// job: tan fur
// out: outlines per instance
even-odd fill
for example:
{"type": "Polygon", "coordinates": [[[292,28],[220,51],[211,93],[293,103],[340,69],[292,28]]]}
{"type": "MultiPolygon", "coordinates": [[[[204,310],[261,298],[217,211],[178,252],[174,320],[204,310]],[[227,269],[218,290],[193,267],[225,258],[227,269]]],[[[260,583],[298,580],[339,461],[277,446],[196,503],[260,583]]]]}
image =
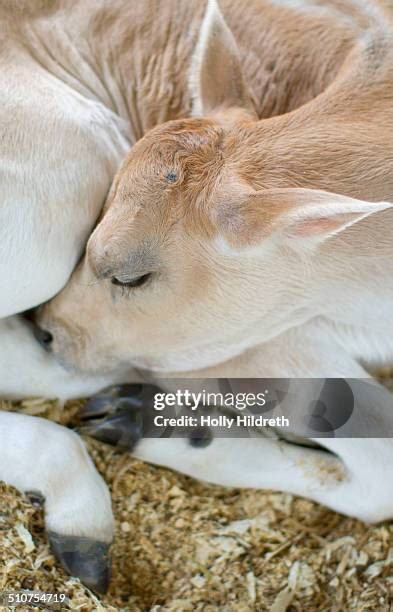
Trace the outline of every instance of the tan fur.
{"type": "MultiPolygon", "coordinates": [[[[123,0],[42,0],[10,2],[2,0],[0,4],[0,29],[7,37],[9,32],[39,61],[46,48],[53,57],[52,67],[58,71],[62,62],[60,54],[69,37],[80,52],[80,61],[89,64],[106,85],[105,71],[116,79],[125,108],[120,108],[119,97],[113,97],[112,103],[121,114],[130,117],[138,137],[156,125],[166,120],[187,116],[190,109],[190,97],[186,85],[191,56],[195,46],[206,5],[206,0],[134,0],[130,2],[123,0]]],[[[338,71],[343,58],[370,18],[358,3],[334,1],[315,0],[311,11],[300,11],[266,0],[220,0],[221,9],[238,45],[245,81],[249,84],[260,117],[268,117],[289,111],[310,100],[323,90],[338,71]],[[314,50],[315,39],[323,52],[316,54],[314,50]],[[337,13],[344,10],[344,18],[337,13]]],[[[77,77],[79,66],[75,63],[66,66],[64,77],[77,77]]],[[[106,91],[109,104],[113,93],[106,91]]]]}
{"type": "MultiPolygon", "coordinates": [[[[0,0],[0,94],[2,151],[0,336],[0,391],[8,396],[90,394],[111,382],[135,380],[132,365],[158,373],[193,372],[193,376],[292,377],[366,377],[363,365],[393,359],[391,332],[393,289],[392,203],[361,201],[319,189],[375,200],[392,199],[392,35],[388,19],[371,0],[222,0],[218,3],[193,0],[0,0]],[[43,308],[38,321],[53,334],[52,355],[45,353],[14,314],[53,297],[64,285],[82,253],[121,158],[139,138],[115,180],[101,218],[87,246],[87,255],[64,290],[43,308]]],[[[299,468],[299,459],[315,466],[315,453],[267,439],[217,440],[205,450],[191,449],[186,440],[144,440],[137,448],[140,457],[225,485],[264,487],[279,486],[365,520],[381,520],[393,515],[392,446],[388,439],[326,438],[322,441],[342,462],[347,477],[334,488],[332,481],[316,481],[299,468]]],[[[59,471],[47,461],[27,465],[47,433],[44,423],[24,423],[20,416],[3,413],[0,476],[22,490],[40,489],[47,499],[47,527],[61,533],[111,539],[110,501],[91,470],[87,474],[78,458],[71,460],[64,495],[58,495],[59,471]]],[[[393,430],[390,399],[379,389],[377,404],[366,399],[362,409],[365,423],[379,422],[388,437],[393,430]]],[[[71,459],[80,447],[63,435],[58,438],[71,459]]],[[[46,349],[52,337],[44,334],[46,349]]],[[[54,447],[50,456],[60,458],[54,447]]]]}
{"type": "MultiPolygon", "coordinates": [[[[53,368],[47,385],[50,354],[42,369],[38,345],[21,344],[16,321],[3,321],[3,389],[62,389],[69,396],[81,388],[85,394],[93,381],[131,380],[130,365],[146,370],[158,384],[160,374],[199,378],[314,378],[314,393],[321,393],[321,378],[351,378],[359,404],[353,412],[367,439],[350,435],[350,427],[316,440],[335,455],[332,459],[345,479],[315,478],[319,451],[259,436],[236,440],[217,438],[205,449],[191,448],[186,439],[143,439],[136,447],[136,456],[223,485],[275,488],[312,498],[339,511],[372,522],[393,516],[391,395],[367,377],[364,364],[370,367],[392,359],[392,29],[389,17],[372,0],[0,0],[0,34],[5,68],[0,92],[6,92],[2,117],[10,141],[11,164],[5,146],[6,186],[17,178],[9,195],[1,261],[11,315],[21,308],[21,301],[10,303],[10,292],[27,294],[29,306],[54,294],[68,276],[49,273],[59,259],[73,266],[127,144],[137,141],[111,188],[102,216],[87,246],[87,253],[66,287],[37,317],[41,325],[52,333],[41,338],[60,363],[71,369],[53,368]],[[92,207],[78,240],[65,252],[63,237],[78,234],[84,216],[80,213],[92,207]],[[25,232],[18,244],[18,224],[26,227],[30,209],[40,232],[25,232]],[[28,175],[17,136],[29,136],[28,175]],[[41,262],[33,259],[37,248],[49,245],[41,262]],[[16,196],[28,184],[27,203],[16,196]],[[17,259],[26,233],[29,248],[17,259]],[[58,120],[55,131],[49,127],[53,114],[58,120]],[[21,224],[11,214],[14,201],[21,224]],[[368,428],[377,425],[380,438],[368,428]]],[[[56,503],[60,524],[47,506],[49,525],[107,540],[111,532],[109,510],[101,491],[89,488],[88,477],[70,505],[56,503]],[[87,512],[77,513],[86,492],[97,491],[87,512]]],[[[20,419],[5,426],[11,444],[1,446],[8,481],[25,491],[31,424],[20,438],[20,419]]],[[[291,427],[296,435],[310,397],[302,379],[290,381],[298,391],[289,397],[291,427]]]]}
{"type": "MultiPolygon", "coordinates": [[[[389,206],[364,202],[393,201],[393,49],[391,23],[374,2],[308,3],[296,10],[268,0],[256,1],[241,13],[248,31],[240,31],[234,3],[223,1],[220,6],[239,43],[240,52],[228,42],[226,29],[206,17],[201,26],[204,38],[223,36],[222,44],[195,45],[198,63],[189,58],[189,69],[217,70],[217,60],[226,65],[221,79],[210,80],[209,91],[199,88],[199,107],[209,109],[208,118],[176,118],[152,129],[134,146],[115,179],[104,214],[87,247],[87,257],[66,289],[42,312],[41,323],[55,334],[54,350],[64,360],[85,369],[105,369],[128,360],[141,367],[163,371],[207,367],[237,354],[315,316],[313,312],[319,267],[325,262],[320,278],[330,277],[329,255],[323,260],[324,241],[345,229],[344,236],[329,242],[344,254],[348,240],[362,245],[358,252],[362,258],[370,253],[369,237],[381,228],[382,217],[373,215],[389,206]],[[257,24],[262,33],[257,38],[263,58],[258,78],[244,79],[256,98],[256,114],[249,105],[247,88],[243,89],[244,105],[241,109],[240,92],[224,82],[239,72],[244,57],[244,74],[248,76],[257,24]],[[123,291],[110,285],[112,279],[125,283],[150,272],[154,275],[149,287],[123,291]],[[300,262],[295,235],[303,246],[318,244],[319,254],[311,274],[302,254],[300,262]],[[273,62],[280,77],[276,96],[270,79],[262,80],[264,61],[273,62]],[[237,107],[228,108],[222,103],[224,91],[237,107]],[[274,97],[269,113],[290,112],[261,119],[274,97]],[[109,320],[113,311],[115,315],[108,331],[99,322],[109,320]],[[259,284],[269,277],[268,291],[262,292],[259,284]],[[362,220],[373,214],[365,233],[362,220]],[[98,358],[88,346],[101,347],[98,358]],[[73,303],[78,303],[77,317],[72,317],[73,303]],[[249,44],[247,57],[243,54],[246,39],[249,44]],[[318,36],[318,54],[313,47],[318,36]],[[254,278],[255,294],[250,298],[254,278]],[[299,98],[296,78],[302,94],[299,98]]],[[[344,277],[351,274],[352,262],[343,255],[340,274],[344,277]]],[[[389,258],[389,242],[383,236],[381,251],[389,258]]],[[[180,88],[188,105],[191,101],[186,85],[180,88]]],[[[372,263],[363,276],[372,279],[372,263]]],[[[374,280],[365,280],[364,287],[371,287],[374,280]]]]}

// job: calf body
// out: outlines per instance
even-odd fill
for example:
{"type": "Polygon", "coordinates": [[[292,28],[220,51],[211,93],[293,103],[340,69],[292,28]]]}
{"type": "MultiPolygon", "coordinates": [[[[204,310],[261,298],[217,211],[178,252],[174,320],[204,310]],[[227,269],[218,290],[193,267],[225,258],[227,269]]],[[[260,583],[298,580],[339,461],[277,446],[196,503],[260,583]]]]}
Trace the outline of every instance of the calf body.
{"type": "MultiPolygon", "coordinates": [[[[354,364],[360,358],[372,365],[393,358],[392,341],[388,333],[393,292],[390,269],[392,253],[393,151],[393,50],[391,25],[387,17],[377,11],[344,54],[341,67],[326,89],[299,109],[266,119],[259,119],[240,64],[236,43],[215,2],[210,2],[191,64],[189,79],[195,118],[170,121],[153,129],[135,144],[116,176],[102,218],[87,244],[86,256],[65,289],[42,311],[41,324],[54,334],[52,350],[62,362],[85,371],[105,373],[112,363],[130,362],[159,373],[188,372],[218,365],[274,339],[302,324],[311,325],[337,339],[341,335],[354,364]],[[76,308],[81,285],[86,288],[76,308]],[[374,315],[376,300],[380,309],[377,320],[374,315]],[[176,335],[170,321],[176,321],[176,335]],[[101,348],[99,357],[92,349],[101,348]]],[[[334,375],[328,368],[322,375],[334,375]]]]}
{"type": "MultiPolygon", "coordinates": [[[[393,359],[390,313],[393,302],[392,262],[393,144],[393,41],[389,18],[367,4],[362,27],[350,44],[344,34],[342,64],[324,91],[299,108],[281,116],[259,119],[243,70],[235,40],[215,2],[209,3],[191,66],[190,79],[194,118],[171,121],[155,128],[134,146],[114,181],[102,219],[89,240],[86,256],[65,289],[41,312],[40,323],[53,334],[52,350],[61,362],[90,372],[106,372],[112,362],[130,362],[159,376],[184,375],[190,377],[368,377],[363,365],[374,366],[393,359]],[[80,285],[88,287],[75,310],[80,285]],[[93,356],[93,349],[100,348],[100,357],[93,356]]],[[[282,487],[310,497],[365,520],[379,520],[393,514],[393,493],[385,471],[393,462],[393,445],[389,439],[315,440],[334,453],[343,471],[335,483],[322,477],[317,485],[311,470],[304,470],[289,444],[260,440],[260,452],[251,451],[259,468],[246,476],[246,464],[235,474],[227,442],[217,440],[207,449],[185,453],[182,441],[142,441],[135,453],[170,466],[224,484],[282,487]],[[274,471],[260,471],[267,454],[273,456],[274,471]],[[373,491],[365,499],[364,490],[373,491]]],[[[393,401],[388,392],[376,386],[376,397],[359,408],[365,423],[377,415],[384,420],[387,434],[392,431],[393,401]]],[[[317,468],[320,457],[312,450],[301,449],[300,456],[317,468]]],[[[240,456],[247,457],[250,440],[236,440],[240,456]]]]}
{"type": "MultiPolygon", "coordinates": [[[[181,1],[101,2],[21,2],[15,7],[0,1],[2,147],[0,274],[0,394],[13,397],[40,394],[65,397],[89,394],[114,380],[133,378],[131,364],[159,372],[208,368],[205,375],[261,375],[269,361],[268,375],[363,374],[352,349],[336,361],[331,337],[340,344],[347,322],[321,308],[313,293],[318,271],[278,290],[273,301],[266,300],[266,290],[300,269],[295,260],[269,277],[260,243],[265,225],[246,198],[262,190],[295,187],[323,189],[366,200],[391,201],[391,44],[387,19],[374,4],[335,1],[306,3],[222,0],[221,7],[235,39],[215,3],[181,1]],[[54,334],[53,348],[61,362],[74,366],[68,373],[36,344],[16,314],[46,301],[62,289],[83,251],[119,163],[133,143],[156,125],[175,119],[142,140],[116,178],[105,212],[89,244],[87,257],[65,291],[42,312],[41,323],[54,334]],[[109,294],[107,275],[122,283],[156,271],[148,267],[164,260],[162,279],[176,264],[175,242],[182,260],[168,288],[140,308],[109,294]],[[284,361],[279,344],[293,337],[292,326],[302,324],[305,355],[298,365],[292,350],[284,361]],[[157,220],[163,232],[173,227],[170,253],[149,253],[149,240],[161,244],[154,234],[157,220]],[[160,182],[148,156],[155,141],[160,148],[160,182]],[[187,227],[172,222],[190,196],[193,203],[184,219],[187,227]],[[160,211],[146,205],[151,195],[164,194],[166,200],[160,211]],[[182,158],[187,164],[187,191],[176,190],[183,182],[182,158]],[[176,339],[167,323],[175,317],[178,323],[176,339]],[[205,280],[197,287],[189,271],[197,272],[205,280]],[[192,308],[188,299],[191,287],[197,297],[192,308]],[[234,299],[219,302],[224,289],[234,299]],[[202,113],[211,119],[182,119],[202,113]],[[327,331],[316,343],[315,329],[327,331]],[[250,221],[240,205],[244,202],[250,210],[250,221]],[[222,284],[212,282],[219,268],[222,284]],[[176,286],[176,309],[170,298],[176,286]],[[141,257],[139,247],[143,241],[146,258],[141,257]],[[193,261],[183,254],[193,249],[193,261]],[[262,293],[255,301],[255,285],[262,293]],[[313,52],[316,37],[320,52],[313,52]],[[318,355],[322,342],[327,351],[318,355]]],[[[40,421],[31,429],[21,415],[3,415],[4,431],[23,431],[23,450],[16,455],[8,445],[1,447],[2,466],[0,477],[24,490],[29,484],[22,476],[38,451],[36,428],[46,428],[40,421]]],[[[50,507],[49,525],[62,535],[110,539],[111,517],[105,495],[93,510],[88,528],[84,516],[66,510],[69,499],[50,507]]],[[[344,496],[321,483],[322,494],[314,494],[309,482],[298,470],[295,489],[349,513],[376,520],[391,512],[390,490],[372,507],[351,506],[350,484],[344,496]]],[[[75,438],[64,431],[64,442],[86,479],[81,489],[91,492],[100,487],[75,438]]],[[[281,476],[287,464],[279,462],[273,479],[242,482],[226,473],[213,475],[216,482],[262,486],[287,486],[281,476]]],[[[62,467],[38,471],[33,484],[50,498],[62,467]]],[[[377,446],[375,469],[381,477],[392,446],[377,446]]],[[[345,200],[353,223],[374,212],[345,200]]],[[[169,440],[167,465],[178,468],[180,450],[169,440]]],[[[182,457],[183,470],[203,478],[190,457],[182,457]]],[[[155,460],[155,450],[145,440],[138,449],[143,456],[155,460]]],[[[272,195],[279,205],[271,214],[272,223],[285,206],[277,192],[272,195]]],[[[347,448],[342,460],[349,465],[353,456],[347,448]]],[[[379,357],[391,355],[389,340],[379,357]]],[[[296,203],[299,194],[283,194],[296,203]]],[[[364,354],[357,330],[356,341],[364,354]]],[[[349,304],[340,300],[342,312],[349,304]]]]}
{"type": "MultiPolygon", "coordinates": [[[[164,4],[150,1],[126,3],[122,0],[94,3],[84,0],[72,2],[58,0],[49,4],[40,2],[0,3],[0,34],[4,43],[0,58],[1,74],[2,178],[0,214],[1,226],[0,257],[0,318],[9,317],[46,301],[63,287],[80,256],[98,216],[115,171],[131,145],[147,131],[163,121],[191,115],[192,95],[189,86],[189,72],[206,5],[203,0],[190,3],[179,0],[169,0],[164,4]],[[160,14],[160,19],[152,19],[152,14],[160,14]]],[[[328,10],[317,2],[308,10],[296,10],[286,3],[224,0],[222,6],[238,40],[242,61],[257,112],[262,118],[285,113],[310,100],[324,89],[334,76],[367,17],[348,4],[340,21],[335,4],[328,10]],[[324,57],[315,57],[311,33],[324,36],[324,57]],[[292,29],[302,33],[295,36],[292,29]]],[[[32,359],[25,355],[17,334],[11,350],[8,342],[4,363],[0,362],[0,394],[8,396],[44,395],[67,397],[86,394],[85,380],[66,378],[55,383],[57,373],[48,358],[32,359]],[[21,382],[17,371],[21,362],[25,373],[21,382]]],[[[95,385],[91,380],[88,387],[99,389],[104,381],[98,379],[95,385]]],[[[23,323],[13,323],[13,329],[20,329],[23,323]]]]}

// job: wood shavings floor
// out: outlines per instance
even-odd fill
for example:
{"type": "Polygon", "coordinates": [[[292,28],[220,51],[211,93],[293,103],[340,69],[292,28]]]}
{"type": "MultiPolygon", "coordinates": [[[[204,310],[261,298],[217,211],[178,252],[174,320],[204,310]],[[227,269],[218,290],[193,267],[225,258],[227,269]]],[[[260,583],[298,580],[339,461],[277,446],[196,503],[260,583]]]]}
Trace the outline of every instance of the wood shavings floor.
{"type": "MultiPolygon", "coordinates": [[[[59,568],[50,552],[46,541],[41,510],[33,508],[20,494],[5,485],[0,485],[0,591],[19,588],[64,592],[69,596],[71,609],[86,610],[153,611],[205,611],[222,610],[226,612],[305,610],[390,610],[393,603],[393,521],[371,527],[334,513],[312,502],[281,493],[229,490],[202,484],[167,470],[147,465],[96,441],[86,441],[99,470],[111,488],[116,522],[116,537],[113,549],[113,577],[109,594],[99,600],[75,579],[68,576],[59,568]]],[[[63,412],[57,403],[33,400],[19,405],[17,409],[65,423],[75,414],[80,404],[73,402],[63,412]]],[[[1,409],[16,409],[14,405],[0,402],[1,409]]]]}

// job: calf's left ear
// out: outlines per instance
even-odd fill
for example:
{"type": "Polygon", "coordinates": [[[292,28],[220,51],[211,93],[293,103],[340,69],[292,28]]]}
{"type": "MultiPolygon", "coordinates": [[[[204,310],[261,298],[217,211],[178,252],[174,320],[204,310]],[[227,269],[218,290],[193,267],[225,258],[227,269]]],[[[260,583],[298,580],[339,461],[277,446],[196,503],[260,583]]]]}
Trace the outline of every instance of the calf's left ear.
{"type": "Polygon", "coordinates": [[[205,14],[202,22],[198,40],[191,63],[189,78],[190,91],[193,102],[193,116],[205,116],[215,111],[235,107],[244,109],[255,115],[255,110],[252,97],[245,83],[238,49],[235,39],[220,10],[217,0],[208,0],[205,14]]]}
{"type": "Polygon", "coordinates": [[[319,190],[301,189],[274,189],[251,193],[246,196],[244,201],[235,205],[231,210],[217,216],[222,219],[221,227],[228,242],[234,247],[254,247],[269,237],[277,237],[278,241],[299,250],[307,250],[316,248],[328,239],[373,214],[393,207],[393,203],[385,202],[373,203],[319,190]]]}

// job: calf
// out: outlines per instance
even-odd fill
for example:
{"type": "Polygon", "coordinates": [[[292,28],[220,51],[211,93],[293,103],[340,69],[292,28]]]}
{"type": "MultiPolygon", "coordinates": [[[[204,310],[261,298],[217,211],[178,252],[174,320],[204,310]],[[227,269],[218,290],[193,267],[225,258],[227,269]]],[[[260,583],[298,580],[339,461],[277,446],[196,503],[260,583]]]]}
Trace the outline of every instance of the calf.
{"type": "MultiPolygon", "coordinates": [[[[393,359],[391,316],[393,301],[392,257],[393,199],[393,41],[389,20],[370,6],[369,27],[358,36],[330,85],[310,102],[282,116],[259,120],[243,75],[234,38],[215,2],[209,2],[189,74],[195,117],[168,122],[151,130],[135,145],[116,176],[102,218],[89,240],[85,257],[65,289],[41,311],[40,325],[52,335],[51,352],[64,364],[92,373],[104,373],[112,363],[130,363],[160,376],[186,375],[190,378],[235,377],[368,377],[364,364],[372,367],[393,359]]],[[[390,475],[393,458],[393,443],[387,438],[323,439],[313,439],[335,455],[265,439],[216,439],[207,449],[188,449],[185,440],[144,440],[135,448],[138,456],[220,484],[284,489],[313,498],[341,512],[374,522],[393,515],[393,484],[390,475]]],[[[377,386],[374,400],[365,400],[361,413],[365,422],[380,421],[386,437],[393,434],[393,401],[388,392],[377,386]]]]}
{"type": "MultiPolygon", "coordinates": [[[[163,357],[165,334],[153,355],[149,329],[145,327],[146,350],[136,343],[134,352],[124,354],[124,329],[120,326],[115,349],[104,342],[106,355],[86,356],[84,365],[97,372],[89,374],[66,371],[41,347],[50,348],[51,333],[36,333],[42,347],[34,340],[26,324],[14,315],[48,300],[64,287],[85,246],[118,166],[133,143],[158,124],[204,112],[212,118],[162,127],[162,164],[175,146],[177,165],[171,163],[161,182],[146,173],[141,199],[158,187],[157,197],[170,197],[182,181],[182,144],[172,137],[176,131],[192,146],[195,130],[199,149],[184,160],[198,170],[198,150],[215,160],[228,150],[227,132],[232,133],[234,164],[240,136],[249,143],[249,170],[225,186],[233,188],[227,204],[241,205],[247,194],[268,186],[287,187],[276,164],[282,162],[294,178],[298,172],[281,153],[283,117],[259,124],[275,140],[268,175],[262,182],[259,152],[261,137],[255,119],[290,113],[285,120],[299,142],[305,119],[296,126],[298,106],[312,121],[314,97],[338,87],[356,64],[360,75],[368,71],[370,83],[379,84],[381,95],[369,94],[379,117],[387,91],[382,84],[382,57],[388,35],[384,16],[374,4],[337,0],[299,4],[262,0],[222,0],[221,6],[238,44],[238,48],[216,5],[202,0],[137,1],[103,0],[94,3],[87,0],[23,1],[14,4],[0,0],[1,147],[2,171],[0,215],[0,394],[5,397],[40,395],[65,398],[91,394],[113,381],[135,379],[130,362],[157,370],[193,368],[218,363],[232,355],[252,372],[252,361],[244,351],[255,342],[235,326],[222,349],[216,332],[209,350],[200,350],[191,326],[179,316],[179,330],[189,334],[189,348],[178,345],[163,357]],[[357,57],[363,40],[377,41],[377,32],[383,35],[370,54],[376,61],[367,68],[357,57]],[[320,51],[315,53],[316,38],[320,51]]],[[[96,588],[106,587],[106,547],[113,531],[109,497],[76,435],[54,425],[18,414],[1,414],[0,477],[22,490],[40,490],[47,499],[46,520],[54,545],[68,568],[96,588]]],[[[73,316],[72,337],[62,331],[68,320],[68,307],[62,323],[56,311],[43,313],[42,324],[53,320],[54,348],[62,362],[74,360],[75,337],[89,347],[84,318],[90,297],[100,286],[97,280],[108,273],[96,233],[89,248],[92,271],[86,284],[73,281],[68,295],[80,306],[80,333],[76,331],[77,317],[73,316]]],[[[229,214],[198,217],[197,208],[190,226],[195,246],[201,245],[199,223],[206,224],[206,255],[224,257],[223,280],[233,271],[240,290],[243,276],[232,262],[241,263],[233,229],[243,247],[250,248],[249,263],[258,250],[235,226],[229,214]],[[220,233],[213,229],[220,222],[220,233]]],[[[360,180],[354,169],[363,153],[356,141],[344,194],[354,195],[360,180]]],[[[194,194],[205,181],[206,203],[211,202],[212,177],[203,163],[194,179],[194,194]]],[[[97,320],[97,348],[104,333],[117,330],[108,319],[101,298],[91,311],[103,309],[101,325],[97,320]]],[[[374,147],[378,160],[382,134],[366,134],[355,126],[348,134],[363,134],[360,144],[374,147]]],[[[302,186],[334,189],[313,168],[315,147],[309,155],[311,182],[302,186]]],[[[336,148],[330,147],[330,177],[337,170],[336,155],[347,141],[338,129],[336,148]]],[[[147,282],[150,269],[140,271],[140,281],[114,271],[116,285],[147,282]]],[[[180,312],[193,319],[188,290],[179,301],[180,312]]],[[[202,262],[198,269],[210,281],[218,261],[202,262]]],[[[124,238],[108,246],[109,265],[116,263],[116,248],[120,254],[124,238]]],[[[211,322],[216,322],[218,289],[213,290],[210,282],[211,322]]],[[[196,319],[203,345],[206,334],[206,315],[201,310],[196,319]]],[[[377,172],[368,151],[362,183],[377,172]]],[[[225,311],[226,337],[238,308],[233,300],[232,313],[225,311]]],[[[96,232],[105,231],[106,224],[116,208],[111,204],[96,232]]],[[[190,260],[184,257],[177,269],[184,280],[190,260]]],[[[158,315],[167,318],[169,289],[158,315]]],[[[368,87],[359,98],[359,117],[367,100],[368,87]]],[[[203,293],[188,275],[196,300],[203,293]]],[[[354,96],[349,95],[347,114],[356,107],[354,96]]],[[[331,97],[325,118],[331,120],[334,104],[331,97]]],[[[271,484],[278,483],[277,474],[272,460],[271,484]]],[[[340,129],[348,123],[344,115],[336,120],[340,129]]],[[[150,172],[156,155],[143,167],[150,172]]],[[[149,142],[142,139],[137,157],[149,142]]],[[[371,197],[386,200],[386,192],[371,197]]],[[[158,328],[152,315],[151,330],[158,328]]],[[[297,490],[305,491],[301,479],[297,490]]],[[[172,454],[178,466],[178,452],[172,454]]],[[[388,140],[388,124],[383,135],[388,140]]]]}

